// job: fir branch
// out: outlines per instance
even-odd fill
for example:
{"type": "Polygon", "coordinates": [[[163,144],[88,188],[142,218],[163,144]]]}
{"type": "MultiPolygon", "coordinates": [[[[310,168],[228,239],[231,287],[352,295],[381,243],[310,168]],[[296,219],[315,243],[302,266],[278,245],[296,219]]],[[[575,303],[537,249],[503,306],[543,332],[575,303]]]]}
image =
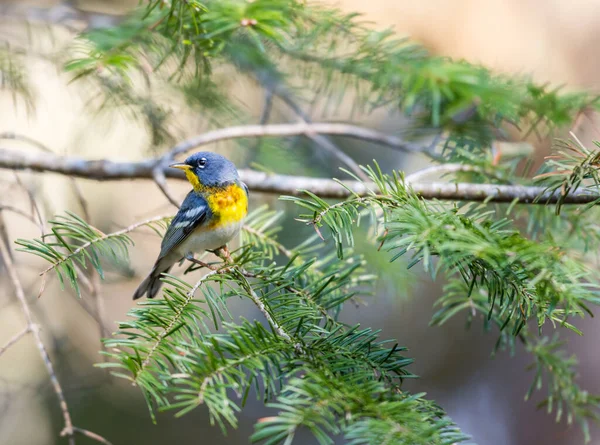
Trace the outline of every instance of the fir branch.
{"type": "MultiPolygon", "coordinates": [[[[600,186],[600,151],[587,149],[577,138],[574,133],[570,133],[574,141],[555,141],[555,153],[548,157],[541,174],[534,178],[546,186],[546,193],[559,194],[560,197],[556,203],[556,214],[559,214],[567,196],[572,190],[587,190],[593,193],[597,192],[600,186]]],[[[589,204],[596,204],[595,200],[589,204]]]]}
{"type": "Polygon", "coordinates": [[[568,317],[590,312],[586,304],[600,304],[599,287],[588,281],[590,270],[584,263],[569,257],[565,251],[553,243],[528,240],[510,226],[510,220],[488,219],[489,212],[486,208],[464,207],[461,211],[448,209],[440,204],[427,203],[405,184],[401,176],[394,173],[392,177],[382,174],[378,168],[366,170],[378,188],[365,197],[354,197],[331,205],[310,192],[309,199],[289,198],[310,212],[299,219],[317,227],[327,225],[341,257],[344,243],[353,244],[353,227],[361,221],[365,210],[372,212],[379,208],[383,216],[375,219],[386,229],[381,244],[394,253],[393,260],[412,252],[410,267],[420,262],[433,278],[440,269],[449,276],[458,275],[469,287],[469,294],[480,286],[487,290],[489,313],[498,304],[504,313],[519,320],[514,326],[513,336],[517,334],[529,318],[536,318],[540,327],[547,319],[571,326],[566,321],[568,317]],[[440,258],[436,264],[433,258],[440,258]]]}
{"type": "Polygon", "coordinates": [[[557,333],[552,338],[544,337],[535,341],[527,342],[526,348],[533,356],[535,361],[527,369],[535,371],[534,379],[526,395],[526,399],[529,399],[535,390],[540,390],[543,385],[543,376],[547,375],[547,388],[548,396],[539,406],[546,406],[548,414],[555,411],[555,419],[558,423],[566,413],[567,423],[571,424],[574,420],[579,423],[584,434],[586,444],[591,440],[588,420],[600,422],[600,395],[593,395],[580,388],[576,381],[576,370],[577,360],[575,356],[567,357],[564,351],[560,349],[564,343],[559,341],[557,333]]]}
{"type": "Polygon", "coordinates": [[[419,396],[409,396],[399,392],[390,391],[379,382],[366,380],[350,375],[342,376],[329,375],[327,371],[307,368],[303,377],[293,377],[284,388],[276,403],[268,404],[279,411],[277,415],[265,419],[257,424],[252,441],[263,441],[267,444],[284,443],[291,443],[297,430],[302,426],[307,427],[321,445],[329,445],[334,443],[331,436],[343,433],[351,444],[376,444],[389,443],[412,444],[435,444],[458,443],[468,439],[446,418],[437,415],[419,396]]]}
{"type": "MultiPolygon", "coordinates": [[[[531,332],[525,327],[519,331],[519,339],[524,345],[527,352],[533,356],[534,361],[527,369],[536,373],[524,399],[529,400],[535,391],[547,387],[548,397],[537,406],[546,407],[548,414],[555,412],[555,421],[560,422],[565,414],[569,425],[574,421],[580,424],[586,443],[590,441],[589,421],[599,422],[600,418],[600,395],[589,394],[576,383],[576,370],[577,360],[575,356],[567,357],[562,348],[564,342],[559,342],[559,333],[555,332],[552,338],[539,336],[539,332],[531,332]]],[[[490,309],[488,294],[482,289],[470,290],[468,284],[457,280],[453,280],[444,288],[444,295],[435,303],[442,308],[432,317],[432,325],[442,324],[460,312],[466,312],[468,327],[478,314],[482,318],[485,330],[489,331],[492,325],[496,325],[500,332],[494,351],[501,347],[509,346],[511,353],[514,353],[515,345],[514,337],[507,332],[514,331],[519,324],[518,320],[513,320],[507,311],[497,307],[490,309]]],[[[575,329],[567,323],[568,328],[575,329]]]]}
{"type": "Polygon", "coordinates": [[[103,270],[100,260],[101,256],[118,262],[128,258],[128,246],[134,243],[127,234],[143,226],[154,226],[163,224],[167,217],[162,216],[137,223],[116,232],[105,234],[74,214],[67,211],[67,216],[59,216],[55,219],[50,221],[51,227],[51,233],[34,240],[18,239],[14,242],[22,248],[17,249],[38,256],[49,262],[49,266],[40,273],[42,277],[52,270],[55,270],[62,285],[66,276],[77,294],[80,295],[80,289],[78,283],[79,266],[86,267],[86,258],[102,278],[103,270]]]}

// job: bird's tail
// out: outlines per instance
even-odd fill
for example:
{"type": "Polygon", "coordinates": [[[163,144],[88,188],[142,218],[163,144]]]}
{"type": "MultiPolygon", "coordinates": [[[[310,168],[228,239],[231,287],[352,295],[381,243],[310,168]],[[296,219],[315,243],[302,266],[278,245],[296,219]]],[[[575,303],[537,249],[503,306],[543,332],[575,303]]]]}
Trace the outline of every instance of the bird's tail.
{"type": "Polygon", "coordinates": [[[164,260],[159,260],[154,266],[150,273],[137,288],[133,295],[133,300],[136,300],[142,297],[147,293],[149,299],[154,298],[162,286],[162,282],[160,279],[161,274],[169,272],[174,263],[165,264],[164,260]]]}

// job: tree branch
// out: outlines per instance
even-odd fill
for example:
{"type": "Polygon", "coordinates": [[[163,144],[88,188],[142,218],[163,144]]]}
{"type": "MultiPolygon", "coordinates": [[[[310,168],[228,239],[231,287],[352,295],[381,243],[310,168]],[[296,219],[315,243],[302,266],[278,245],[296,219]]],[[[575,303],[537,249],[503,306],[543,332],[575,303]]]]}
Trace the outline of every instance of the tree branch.
{"type": "MultiPolygon", "coordinates": [[[[324,135],[311,131],[305,135],[323,149],[344,164],[349,167],[352,172],[361,180],[368,180],[367,176],[353,158],[346,153],[324,135]]],[[[294,100],[290,93],[279,85],[275,93],[300,119],[305,124],[312,125],[313,123],[310,117],[294,100]]]]}
{"type": "Polygon", "coordinates": [[[40,355],[43,360],[46,367],[55,392],[58,398],[64,421],[63,435],[67,436],[69,441],[69,445],[75,445],[75,440],[73,426],[70,414],[62,388],[58,380],[48,353],[41,337],[39,326],[35,324],[31,310],[25,296],[23,288],[17,274],[9,252],[8,246],[5,244],[4,240],[0,238],[0,255],[2,258],[20,304],[27,323],[26,330],[31,331],[35,340],[40,355]]]}
{"type": "Polygon", "coordinates": [[[40,273],[40,277],[44,275],[66,261],[74,257],[92,245],[105,240],[129,233],[138,228],[161,220],[167,218],[167,216],[162,216],[145,220],[131,225],[121,230],[106,234],[103,233],[97,229],[95,229],[98,233],[98,237],[83,244],[63,258],[53,263],[40,273]]]}
{"type": "Polygon", "coordinates": [[[26,327],[21,331],[13,336],[5,345],[0,347],[0,356],[13,345],[16,343],[23,337],[31,331],[29,327],[26,327]]]}
{"type": "Polygon", "coordinates": [[[96,433],[77,427],[73,427],[73,431],[76,433],[86,437],[90,439],[105,445],[113,445],[108,440],[101,436],[96,433]]]}
{"type": "Polygon", "coordinates": [[[421,152],[426,151],[428,147],[423,146],[409,142],[399,137],[383,133],[367,128],[349,124],[329,123],[304,123],[289,124],[251,125],[230,127],[207,132],[182,142],[175,146],[162,157],[164,161],[169,161],[179,155],[195,148],[215,142],[232,139],[252,137],[278,137],[303,135],[310,137],[319,134],[337,135],[372,142],[407,152],[421,152]]]}
{"type": "MultiPolygon", "coordinates": [[[[75,157],[63,157],[48,153],[30,152],[0,149],[0,168],[20,170],[28,169],[40,172],[50,172],[89,179],[98,180],[153,179],[157,161],[153,159],[136,162],[119,162],[107,160],[87,160],[75,157]]],[[[508,203],[517,200],[522,203],[537,204],[557,203],[561,192],[545,193],[545,187],[460,183],[434,183],[408,183],[416,193],[426,199],[503,202],[508,203]]],[[[318,178],[272,174],[250,170],[240,170],[241,178],[251,190],[264,193],[285,194],[299,196],[303,194],[303,190],[308,190],[323,198],[343,199],[354,194],[365,195],[375,185],[356,181],[343,181],[344,186],[334,180],[318,178]]],[[[564,204],[584,204],[596,201],[600,196],[585,190],[576,190],[564,199],[564,204]]],[[[185,176],[179,170],[164,168],[165,177],[184,180],[185,176]]]]}

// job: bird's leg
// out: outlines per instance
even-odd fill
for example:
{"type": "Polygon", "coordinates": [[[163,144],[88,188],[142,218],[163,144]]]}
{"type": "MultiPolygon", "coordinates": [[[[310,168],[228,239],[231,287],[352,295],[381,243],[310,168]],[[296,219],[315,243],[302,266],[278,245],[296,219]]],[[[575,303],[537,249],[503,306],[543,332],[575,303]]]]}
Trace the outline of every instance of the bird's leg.
{"type": "Polygon", "coordinates": [[[213,253],[221,258],[227,263],[232,263],[231,255],[230,254],[226,245],[224,245],[214,250],[213,253]]]}
{"type": "Polygon", "coordinates": [[[192,253],[188,253],[185,257],[187,260],[202,267],[205,267],[211,270],[216,270],[216,267],[202,261],[195,258],[194,257],[192,253]]]}

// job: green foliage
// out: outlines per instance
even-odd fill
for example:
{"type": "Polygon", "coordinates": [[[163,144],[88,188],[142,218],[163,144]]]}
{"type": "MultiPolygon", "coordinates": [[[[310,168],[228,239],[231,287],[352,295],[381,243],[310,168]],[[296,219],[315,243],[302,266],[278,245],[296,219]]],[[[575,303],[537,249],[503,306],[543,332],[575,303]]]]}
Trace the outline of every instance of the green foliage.
{"type": "MultiPolygon", "coordinates": [[[[590,150],[578,141],[574,143],[562,140],[557,140],[555,146],[555,153],[549,157],[543,172],[536,177],[547,189],[550,192],[560,192],[560,198],[556,207],[556,213],[559,214],[564,203],[564,198],[572,191],[584,188],[597,192],[600,185],[600,174],[598,168],[600,165],[600,151],[594,150],[590,150]]],[[[589,203],[588,208],[593,207],[597,202],[589,203]]],[[[599,146],[598,141],[594,145],[599,146]]]]}
{"type": "Polygon", "coordinates": [[[545,374],[548,380],[547,385],[548,396],[539,406],[546,406],[548,413],[555,412],[556,421],[560,421],[565,413],[569,425],[575,420],[580,424],[585,436],[586,443],[590,441],[588,419],[596,421],[600,420],[600,396],[590,394],[586,391],[581,389],[576,382],[576,371],[577,359],[573,356],[567,357],[564,351],[560,349],[564,344],[558,340],[558,334],[552,338],[544,337],[536,341],[527,343],[527,350],[533,355],[535,362],[528,368],[535,371],[534,380],[525,398],[530,398],[534,390],[539,390],[543,385],[543,378],[545,374]]]}
{"type": "Polygon", "coordinates": [[[289,443],[300,425],[306,425],[321,445],[334,444],[331,435],[343,434],[349,444],[369,444],[376,445],[385,443],[410,444],[448,444],[462,442],[467,439],[439,409],[422,399],[423,394],[410,396],[393,392],[380,382],[374,381],[364,383],[361,378],[351,374],[340,376],[330,374],[325,371],[306,370],[302,377],[293,377],[282,390],[278,400],[268,405],[282,411],[277,417],[267,419],[257,425],[256,431],[252,438],[256,441],[264,439],[266,444],[275,444],[284,440],[289,443]],[[344,419],[340,424],[337,420],[340,415],[344,415],[344,419]]]}
{"type": "Polygon", "coordinates": [[[146,221],[124,230],[109,234],[105,234],[98,229],[88,224],[85,220],[71,212],[66,212],[65,216],[60,215],[49,221],[51,233],[43,235],[41,239],[28,240],[18,239],[14,242],[21,247],[18,250],[32,254],[42,258],[50,263],[49,267],[42,272],[42,276],[53,269],[64,289],[65,276],[79,297],[81,292],[78,282],[78,278],[81,268],[86,269],[89,263],[104,280],[104,276],[101,258],[118,263],[128,260],[128,247],[134,243],[127,234],[136,228],[146,225],[152,227],[156,230],[164,227],[165,222],[164,218],[146,221]]]}
{"type": "MultiPolygon", "coordinates": [[[[486,68],[468,63],[429,55],[422,47],[387,30],[373,30],[356,14],[349,14],[322,5],[298,1],[268,0],[170,1],[154,0],[143,6],[116,27],[90,31],[81,36],[66,67],[76,78],[108,76],[118,84],[129,84],[138,72],[144,77],[175,84],[185,95],[192,109],[203,108],[207,103],[216,105],[220,111],[238,110],[239,104],[228,94],[227,77],[219,75],[234,68],[239,79],[246,78],[279,96],[293,99],[299,91],[300,98],[315,102],[326,100],[326,112],[351,96],[355,99],[351,110],[383,108],[404,113],[413,119],[422,133],[424,129],[436,134],[443,128],[458,148],[473,145],[484,151],[501,130],[503,123],[513,123],[538,134],[567,123],[581,110],[595,105],[595,97],[582,93],[565,93],[546,85],[538,85],[526,78],[494,75],[486,68]],[[307,97],[306,91],[315,91],[315,97],[307,97]]],[[[231,118],[242,122],[245,118],[243,108],[231,118]]],[[[158,101],[155,108],[169,108],[165,103],[158,101]]],[[[119,91],[104,90],[103,94],[118,95],[119,91]]]]}
{"type": "MultiPolygon", "coordinates": [[[[175,410],[179,416],[205,404],[213,422],[224,430],[237,425],[237,415],[252,393],[264,401],[274,414],[258,421],[252,441],[290,444],[299,428],[307,428],[320,444],[330,444],[337,435],[352,444],[453,444],[467,440],[441,409],[421,394],[409,394],[401,384],[413,376],[403,347],[381,339],[379,331],[339,321],[344,304],[372,294],[376,279],[371,270],[391,276],[404,260],[409,269],[418,265],[433,278],[446,280],[431,323],[438,326],[461,314],[469,325],[481,318],[484,329],[498,334],[497,348],[514,350],[520,341],[534,360],[534,381],[529,393],[547,383],[547,410],[581,425],[588,440],[588,420],[598,420],[600,398],[586,393],[576,383],[576,360],[564,355],[556,338],[541,337],[541,330],[567,328],[580,333],[574,322],[599,302],[595,272],[581,252],[596,252],[600,245],[597,216],[591,206],[564,209],[564,196],[583,187],[597,193],[599,154],[578,143],[560,142],[558,153],[547,161],[535,181],[520,173],[520,162],[532,152],[522,144],[509,154],[496,148],[508,123],[537,136],[569,123],[581,110],[597,106],[596,98],[584,93],[570,93],[520,77],[497,75],[482,66],[430,55],[420,46],[389,31],[374,30],[358,16],[312,2],[276,0],[150,0],[113,28],[90,30],[80,35],[66,53],[65,69],[78,81],[89,80],[90,102],[100,110],[123,111],[144,122],[155,148],[172,142],[178,98],[208,126],[249,121],[245,105],[231,93],[233,83],[246,82],[304,118],[300,104],[316,105],[326,114],[351,100],[352,112],[379,109],[409,117],[410,125],[403,137],[436,136],[427,154],[439,163],[460,163],[465,169],[455,174],[457,182],[543,185],[548,193],[562,193],[557,207],[538,206],[444,203],[423,200],[410,189],[401,173],[384,174],[378,167],[364,169],[374,184],[368,194],[333,203],[308,192],[305,198],[285,197],[308,211],[298,219],[314,227],[316,233],[296,247],[285,247],[276,237],[281,214],[262,209],[249,216],[232,263],[217,262],[207,274],[190,279],[166,275],[162,298],[137,304],[114,336],[105,340],[109,361],[100,365],[140,387],[151,410],[175,410]],[[241,319],[229,311],[231,298],[248,300],[258,308],[265,323],[241,319]],[[354,247],[367,250],[366,260],[354,247]]],[[[45,259],[62,284],[67,279],[78,295],[81,269],[90,264],[103,278],[106,262],[127,262],[131,231],[147,225],[161,235],[166,219],[146,221],[106,235],[72,213],[50,220],[51,232],[36,240],[16,240],[22,250],[45,259]]],[[[30,100],[24,68],[12,54],[0,52],[0,74],[3,86],[30,100]]],[[[285,148],[280,157],[295,174],[302,166],[301,155],[292,160],[285,148]]],[[[276,143],[260,146],[258,162],[269,149],[271,160],[276,143]]],[[[268,105],[263,112],[263,124],[269,120],[268,105]]],[[[185,274],[199,270],[195,264],[185,274]]]]}
{"type": "MultiPolygon", "coordinates": [[[[367,218],[379,227],[382,249],[392,253],[391,261],[410,255],[409,269],[419,263],[434,279],[442,271],[448,281],[443,294],[436,303],[439,309],[432,318],[432,325],[442,324],[460,313],[466,313],[468,326],[481,313],[486,331],[497,325],[499,336],[496,346],[508,346],[514,351],[514,338],[527,339],[527,349],[536,359],[536,373],[534,387],[540,387],[543,371],[549,374],[549,411],[556,410],[558,421],[564,408],[568,413],[568,420],[577,419],[588,438],[588,419],[597,420],[600,407],[600,399],[581,390],[574,382],[573,360],[565,360],[557,349],[557,343],[541,339],[537,344],[527,329],[528,321],[535,320],[540,331],[547,322],[581,333],[570,319],[592,313],[588,306],[600,304],[598,283],[592,279],[594,271],[581,257],[562,246],[561,239],[549,236],[532,240],[523,235],[509,219],[502,217],[487,204],[467,204],[450,206],[437,202],[428,202],[414,194],[400,174],[385,175],[377,167],[364,169],[376,187],[365,196],[352,196],[345,201],[329,203],[308,192],[309,198],[285,197],[309,211],[299,218],[322,234],[324,225],[328,229],[340,257],[344,254],[344,244],[354,244],[354,227],[367,218]]],[[[578,229],[588,227],[571,219],[578,229]]],[[[587,165],[592,154],[588,153],[582,162],[587,165]]],[[[578,163],[571,171],[580,171],[578,163]]],[[[582,238],[595,238],[593,233],[582,238]]],[[[572,176],[568,174],[568,181],[573,182],[572,176]]]]}
{"type": "Polygon", "coordinates": [[[440,410],[417,396],[410,396],[399,390],[402,379],[413,376],[404,368],[413,361],[401,355],[404,349],[393,343],[380,340],[377,331],[344,324],[336,320],[341,305],[357,293],[364,293],[374,277],[360,274],[363,265],[360,258],[351,257],[341,264],[329,256],[319,260],[309,254],[315,251],[304,246],[287,251],[272,237],[272,227],[276,214],[265,212],[252,215],[245,233],[255,243],[253,248],[243,248],[234,254],[234,266],[226,266],[202,276],[193,286],[174,276],[165,277],[164,299],[145,302],[130,311],[130,320],[121,324],[116,336],[105,341],[113,361],[99,366],[116,369],[116,375],[129,379],[143,390],[151,408],[155,403],[161,409],[176,409],[181,415],[205,403],[213,421],[221,426],[236,425],[236,415],[254,386],[258,395],[280,410],[278,415],[258,424],[254,439],[272,443],[292,439],[299,426],[308,426],[320,443],[331,443],[330,436],[344,432],[351,441],[374,443],[381,434],[399,435],[410,441],[418,438],[419,443],[442,443],[446,429],[452,430],[451,436],[455,442],[464,438],[440,410]],[[258,300],[271,325],[270,330],[255,322],[236,319],[227,309],[227,301],[232,297],[258,300]],[[292,257],[280,266],[271,261],[276,251],[292,257]],[[241,406],[231,398],[231,391],[240,402],[241,406]],[[316,400],[331,400],[322,406],[316,400]]]}

